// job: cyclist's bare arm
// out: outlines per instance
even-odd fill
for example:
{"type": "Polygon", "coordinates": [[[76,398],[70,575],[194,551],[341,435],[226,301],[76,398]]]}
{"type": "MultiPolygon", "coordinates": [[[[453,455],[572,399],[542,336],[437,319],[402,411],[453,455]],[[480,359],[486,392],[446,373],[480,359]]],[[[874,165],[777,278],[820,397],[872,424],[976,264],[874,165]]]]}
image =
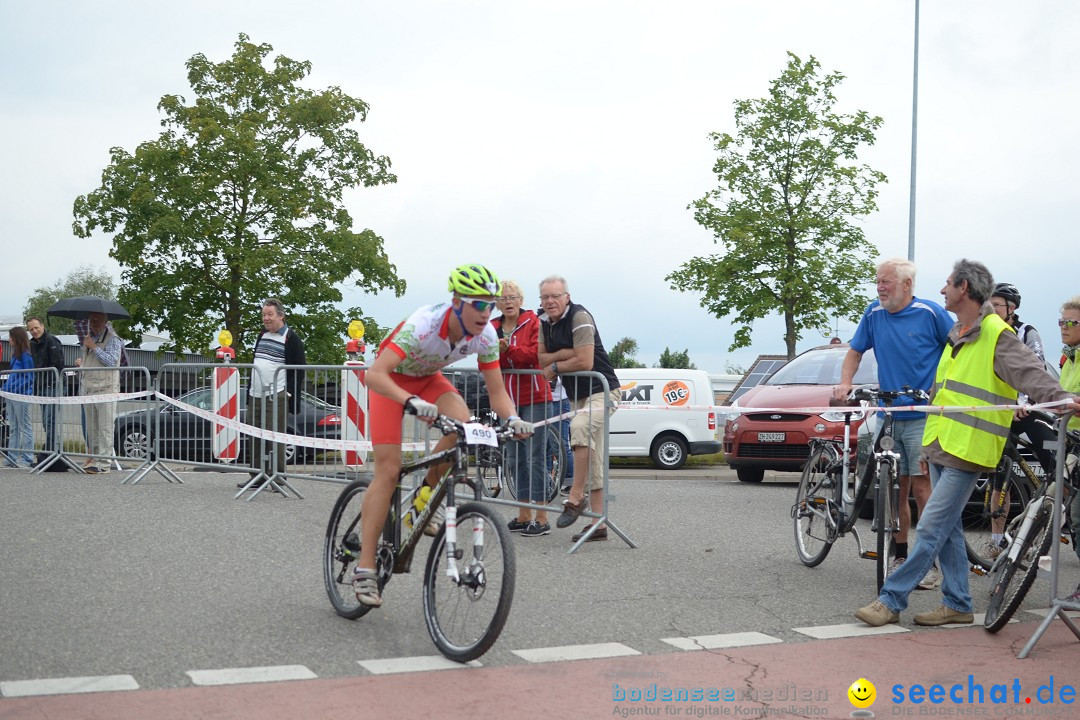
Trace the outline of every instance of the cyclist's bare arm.
{"type": "Polygon", "coordinates": [[[841,370],[840,384],[834,387],[834,397],[839,400],[846,400],[851,391],[853,386],[853,378],[860,365],[863,354],[853,349],[849,348],[843,362],[841,370]]]}

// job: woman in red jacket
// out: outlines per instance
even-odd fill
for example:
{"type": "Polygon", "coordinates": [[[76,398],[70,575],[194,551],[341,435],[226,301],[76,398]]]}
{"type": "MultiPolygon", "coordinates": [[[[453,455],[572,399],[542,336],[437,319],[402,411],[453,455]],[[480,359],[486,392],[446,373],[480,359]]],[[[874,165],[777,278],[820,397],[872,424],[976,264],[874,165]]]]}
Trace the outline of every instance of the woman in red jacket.
{"type": "MultiPolygon", "coordinates": [[[[500,364],[507,390],[523,420],[534,423],[548,418],[551,414],[552,395],[549,384],[539,371],[538,353],[539,319],[535,312],[522,309],[523,292],[516,282],[505,280],[497,304],[503,315],[491,321],[500,337],[500,364]]],[[[518,517],[508,523],[509,529],[526,537],[536,537],[549,534],[551,529],[544,506],[546,501],[547,460],[546,443],[548,434],[542,428],[530,437],[507,447],[518,489],[517,498],[541,506],[534,511],[525,507],[519,508],[518,517]]]]}

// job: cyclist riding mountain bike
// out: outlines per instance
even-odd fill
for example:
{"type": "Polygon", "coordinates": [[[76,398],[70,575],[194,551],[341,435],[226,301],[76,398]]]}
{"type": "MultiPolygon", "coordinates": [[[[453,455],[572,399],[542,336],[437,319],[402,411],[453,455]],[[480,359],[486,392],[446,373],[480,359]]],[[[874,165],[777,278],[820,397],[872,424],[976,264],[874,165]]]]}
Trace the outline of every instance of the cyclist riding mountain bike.
{"type": "MultiPolygon", "coordinates": [[[[477,355],[493,409],[506,421],[519,439],[532,434],[532,425],[520,419],[503,383],[499,362],[498,337],[489,320],[501,288],[496,274],[481,265],[470,264],[457,267],[449,277],[450,302],[420,307],[383,339],[376,359],[365,375],[369,391],[369,413],[374,459],[374,477],[364,498],[361,513],[363,517],[361,551],[352,582],[359,603],[377,608],[382,603],[376,575],[376,550],[401,467],[402,418],[406,408],[428,424],[441,414],[460,421],[467,421],[470,413],[463,399],[440,371],[443,367],[471,355],[477,355]]],[[[434,488],[445,466],[434,466],[424,481],[434,488]]],[[[452,434],[440,439],[433,452],[452,447],[458,438],[452,434]]]]}

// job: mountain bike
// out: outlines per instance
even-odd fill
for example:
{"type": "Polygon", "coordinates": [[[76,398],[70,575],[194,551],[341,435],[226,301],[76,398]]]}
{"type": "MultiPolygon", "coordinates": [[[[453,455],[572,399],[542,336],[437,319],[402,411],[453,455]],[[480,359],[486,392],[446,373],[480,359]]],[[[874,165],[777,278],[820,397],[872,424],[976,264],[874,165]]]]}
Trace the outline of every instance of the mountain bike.
{"type": "MultiPolygon", "coordinates": [[[[1038,574],[1039,559],[1048,553],[1052,541],[1059,532],[1052,524],[1054,509],[1054,483],[1048,482],[1042,485],[1026,506],[1024,512],[1011,520],[1005,529],[1006,547],[993,563],[989,572],[991,583],[990,598],[984,620],[984,627],[993,633],[1005,626],[1019,607],[1038,574]]],[[[1075,459],[1080,452],[1080,432],[1067,431],[1065,468],[1064,505],[1061,517],[1066,518],[1069,494],[1080,488],[1080,470],[1075,459]]]]}
{"type": "MultiPolygon", "coordinates": [[[[514,451],[518,449],[512,445],[505,447],[479,446],[474,450],[476,478],[484,494],[490,497],[499,497],[503,488],[507,488],[513,498],[518,500],[518,485],[511,460],[514,451]]],[[[547,502],[552,502],[558,495],[565,478],[566,458],[566,450],[562,443],[559,425],[555,422],[543,427],[536,428],[537,433],[543,432],[546,443],[545,455],[547,467],[545,486],[545,497],[547,502]]],[[[491,410],[480,412],[478,416],[480,422],[490,426],[497,425],[497,417],[491,410]]]]}
{"type": "MultiPolygon", "coordinates": [[[[513,434],[509,429],[462,422],[441,415],[430,425],[444,435],[457,434],[455,446],[403,464],[377,551],[376,570],[380,594],[394,573],[409,573],[414,551],[425,529],[445,501],[445,520],[433,538],[423,575],[423,611],[429,634],[441,653],[451,660],[464,663],[481,656],[493,645],[505,625],[513,599],[516,575],[516,560],[510,533],[500,514],[480,502],[481,486],[469,478],[468,457],[471,447],[502,447],[513,434]],[[413,500],[403,490],[412,486],[418,491],[429,468],[448,461],[452,464],[432,491],[431,498],[407,528],[402,521],[413,500]],[[476,501],[458,505],[457,487],[462,482],[473,489],[476,501]],[[402,482],[411,475],[413,483],[402,482]]],[[[371,478],[367,477],[355,481],[344,487],[333,508],[327,528],[324,549],[324,577],[326,590],[337,614],[350,619],[360,618],[372,608],[358,602],[351,583],[361,547],[361,506],[371,478]]]]}
{"type": "Polygon", "coordinates": [[[986,574],[1001,551],[1001,546],[994,548],[991,542],[995,524],[1000,532],[1015,518],[1023,513],[1029,501],[1042,485],[1045,470],[1034,461],[1027,441],[1010,432],[1001,460],[995,470],[977,481],[975,491],[964,512],[962,519],[968,559],[975,574],[986,574]]]}
{"type": "MultiPolygon", "coordinates": [[[[861,475],[851,472],[851,415],[872,410],[845,412],[844,440],[833,438],[814,438],[810,440],[811,451],[801,475],[795,503],[791,510],[797,551],[800,561],[808,567],[815,567],[824,560],[837,538],[849,533],[855,537],[859,557],[876,560],[878,591],[889,573],[895,554],[893,537],[899,530],[899,453],[894,451],[893,413],[884,413],[880,429],[873,441],[872,450],[861,475]],[[867,499],[872,487],[875,506],[871,529],[876,535],[876,550],[864,549],[856,525],[859,518],[859,509],[867,499]]],[[[851,392],[849,400],[867,405],[880,402],[889,408],[900,398],[916,401],[927,400],[927,394],[921,390],[884,391],[860,386],[851,392]]]]}

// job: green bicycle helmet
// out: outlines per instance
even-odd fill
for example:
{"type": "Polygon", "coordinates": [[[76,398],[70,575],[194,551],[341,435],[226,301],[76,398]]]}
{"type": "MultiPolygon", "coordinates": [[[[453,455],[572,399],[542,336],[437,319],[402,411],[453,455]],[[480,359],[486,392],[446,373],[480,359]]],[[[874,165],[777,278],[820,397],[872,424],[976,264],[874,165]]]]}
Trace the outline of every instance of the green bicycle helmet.
{"type": "Polygon", "coordinates": [[[498,296],[501,284],[497,276],[484,266],[477,264],[466,264],[458,267],[452,272],[449,278],[448,288],[451,292],[464,296],[498,296]]]}

